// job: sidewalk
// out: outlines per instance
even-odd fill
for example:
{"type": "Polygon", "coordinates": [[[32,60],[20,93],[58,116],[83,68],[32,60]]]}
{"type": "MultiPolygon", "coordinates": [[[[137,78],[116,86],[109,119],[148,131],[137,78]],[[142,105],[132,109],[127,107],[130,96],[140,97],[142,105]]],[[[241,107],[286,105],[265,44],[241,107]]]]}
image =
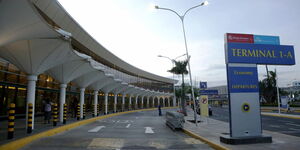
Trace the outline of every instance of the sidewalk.
{"type": "Polygon", "coordinates": [[[264,134],[272,136],[273,140],[273,143],[258,144],[236,145],[231,145],[225,144],[220,142],[220,136],[223,135],[228,135],[229,133],[229,123],[224,122],[208,118],[201,118],[198,114],[198,119],[200,118],[200,122],[197,127],[194,123],[192,123],[187,120],[193,120],[194,118],[194,114],[192,109],[188,107],[188,116],[184,118],[186,121],[184,125],[184,129],[190,131],[199,136],[217,145],[220,145],[229,149],[236,150],[272,150],[276,149],[280,150],[283,149],[294,150],[299,149],[300,145],[300,137],[297,137],[269,131],[263,131],[264,134]]]}

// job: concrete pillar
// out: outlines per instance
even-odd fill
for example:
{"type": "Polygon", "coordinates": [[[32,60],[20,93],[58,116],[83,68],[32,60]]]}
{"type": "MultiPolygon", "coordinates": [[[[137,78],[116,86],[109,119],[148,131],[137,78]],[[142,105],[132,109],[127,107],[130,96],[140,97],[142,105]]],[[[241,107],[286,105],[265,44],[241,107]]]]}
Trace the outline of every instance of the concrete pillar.
{"type": "Polygon", "coordinates": [[[98,106],[97,108],[98,102],[98,91],[96,90],[94,90],[94,114],[95,118],[97,116],[97,112],[98,106]]]}
{"type": "Polygon", "coordinates": [[[162,99],[163,107],[165,107],[166,103],[165,105],[166,101],[166,100],[163,96],[162,99]]]}
{"type": "Polygon", "coordinates": [[[31,103],[32,103],[33,107],[32,122],[32,129],[34,129],[34,120],[35,104],[35,96],[36,86],[37,76],[35,75],[28,75],[27,78],[28,81],[27,86],[27,98],[26,115],[26,127],[27,129],[28,117],[28,104],[31,103]]]}
{"type": "Polygon", "coordinates": [[[85,88],[81,88],[80,91],[80,117],[82,120],[83,116],[83,110],[84,98],[84,93],[85,95],[84,91],[85,93],[85,88]]]}
{"type": "Polygon", "coordinates": [[[104,101],[105,109],[105,113],[103,114],[107,114],[108,110],[108,93],[105,93],[105,103],[104,101]]]}
{"type": "Polygon", "coordinates": [[[141,107],[143,110],[144,106],[144,96],[142,96],[141,101],[141,107]]]}
{"type": "Polygon", "coordinates": [[[168,103],[168,107],[170,107],[170,97],[167,98],[168,103]]]}
{"type": "Polygon", "coordinates": [[[177,106],[176,101],[176,97],[174,95],[173,97],[173,107],[177,106]]]}
{"type": "Polygon", "coordinates": [[[146,103],[147,107],[148,109],[149,107],[149,102],[150,96],[147,96],[147,105],[146,103]]]}
{"type": "Polygon", "coordinates": [[[117,94],[115,92],[114,97],[114,111],[116,114],[117,110],[117,94]]]}
{"type": "Polygon", "coordinates": [[[135,98],[135,109],[138,109],[138,94],[135,98]]]}
{"type": "Polygon", "coordinates": [[[123,94],[122,95],[122,111],[126,110],[125,109],[125,96],[127,95],[123,94]]]}
{"type": "Polygon", "coordinates": [[[131,103],[132,98],[131,100],[132,96],[130,94],[129,99],[129,110],[131,110],[131,106],[132,102],[131,103]]]}
{"type": "Polygon", "coordinates": [[[63,117],[64,107],[66,95],[66,90],[67,84],[61,84],[60,87],[60,98],[59,105],[60,103],[59,108],[59,114],[60,118],[59,119],[62,124],[63,120],[63,117]]]}
{"type": "Polygon", "coordinates": [[[152,97],[152,107],[155,107],[155,97],[152,97]]]}

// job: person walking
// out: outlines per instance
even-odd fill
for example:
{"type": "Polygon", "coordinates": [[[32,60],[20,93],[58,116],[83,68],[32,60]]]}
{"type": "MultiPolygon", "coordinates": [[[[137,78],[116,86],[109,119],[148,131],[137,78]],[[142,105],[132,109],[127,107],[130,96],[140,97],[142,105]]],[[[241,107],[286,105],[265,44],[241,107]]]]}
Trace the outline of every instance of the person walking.
{"type": "Polygon", "coordinates": [[[47,98],[44,103],[44,117],[45,125],[46,123],[50,124],[51,110],[51,103],[49,98],[47,98]]]}
{"type": "Polygon", "coordinates": [[[158,106],[159,116],[162,116],[161,107],[161,105],[158,106]]]}

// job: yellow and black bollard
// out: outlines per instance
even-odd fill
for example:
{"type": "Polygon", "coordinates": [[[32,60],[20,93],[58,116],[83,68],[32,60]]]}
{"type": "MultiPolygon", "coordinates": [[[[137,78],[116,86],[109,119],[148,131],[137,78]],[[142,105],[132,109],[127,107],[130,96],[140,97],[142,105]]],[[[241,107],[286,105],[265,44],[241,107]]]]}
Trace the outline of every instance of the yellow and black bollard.
{"type": "Polygon", "coordinates": [[[80,104],[78,104],[77,109],[77,120],[80,120],[80,104]]]}
{"type": "Polygon", "coordinates": [[[83,119],[85,119],[85,111],[86,109],[85,104],[83,104],[83,119]]]}
{"type": "Polygon", "coordinates": [[[63,119],[63,124],[66,124],[67,116],[67,104],[64,104],[64,108],[63,119]]]}
{"type": "Polygon", "coordinates": [[[16,104],[12,103],[9,105],[8,120],[8,134],[7,139],[12,139],[14,136],[14,126],[15,122],[14,124],[15,116],[15,105],[16,104]]]}
{"type": "Polygon", "coordinates": [[[28,105],[28,116],[27,129],[27,133],[32,133],[32,125],[33,121],[32,123],[33,118],[32,120],[33,116],[33,105],[34,104],[30,103],[28,105]]]}
{"type": "Polygon", "coordinates": [[[93,110],[92,116],[95,117],[95,112],[94,114],[95,110],[95,106],[96,105],[92,104],[92,107],[94,111],[93,110]]]}
{"type": "Polygon", "coordinates": [[[97,104],[97,116],[101,115],[100,114],[100,106],[101,105],[97,104]]]}
{"type": "Polygon", "coordinates": [[[53,126],[57,126],[58,116],[58,107],[57,103],[54,103],[53,106],[54,106],[53,109],[53,126]]]}

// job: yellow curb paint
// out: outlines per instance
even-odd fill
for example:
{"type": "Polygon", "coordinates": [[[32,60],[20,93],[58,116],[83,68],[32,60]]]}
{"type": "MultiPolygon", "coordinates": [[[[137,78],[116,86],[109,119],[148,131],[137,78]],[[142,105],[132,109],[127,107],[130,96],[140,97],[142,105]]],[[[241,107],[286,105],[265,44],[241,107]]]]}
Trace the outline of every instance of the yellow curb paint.
{"type": "MultiPolygon", "coordinates": [[[[143,111],[149,111],[158,109],[156,108],[150,108],[148,109],[134,110],[130,111],[122,112],[106,115],[88,119],[86,120],[79,121],[66,125],[65,125],[52,129],[39,133],[13,141],[6,144],[0,146],[0,150],[17,150],[34,141],[35,140],[46,137],[55,135],[56,134],[66,131],[67,131],[76,127],[90,123],[94,122],[94,121],[112,117],[115,116],[131,113],[143,111]]],[[[161,109],[168,109],[177,108],[179,107],[166,107],[164,108],[161,109]]]]}
{"type": "Polygon", "coordinates": [[[296,119],[300,119],[300,117],[294,116],[287,116],[276,114],[261,114],[267,116],[280,117],[285,118],[296,119]]]}
{"type": "Polygon", "coordinates": [[[219,144],[217,144],[207,139],[192,132],[188,130],[184,129],[183,128],[183,132],[188,135],[205,143],[206,143],[213,148],[217,150],[230,150],[230,149],[219,144]]]}

